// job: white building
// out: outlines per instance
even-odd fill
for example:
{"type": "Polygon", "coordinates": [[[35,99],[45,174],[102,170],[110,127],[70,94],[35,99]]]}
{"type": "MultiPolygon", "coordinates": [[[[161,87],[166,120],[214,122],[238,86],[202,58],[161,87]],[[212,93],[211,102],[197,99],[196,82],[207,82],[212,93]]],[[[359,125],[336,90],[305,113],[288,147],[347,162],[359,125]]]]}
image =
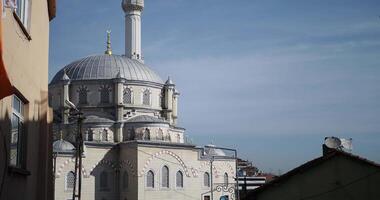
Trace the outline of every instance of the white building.
{"type": "Polygon", "coordinates": [[[56,140],[53,145],[55,156],[55,200],[62,200],[72,199],[74,175],[74,144],[77,124],[75,120],[69,117],[69,109],[64,102],[68,100],[74,103],[84,114],[86,118],[83,122],[84,144],[82,183],[82,200],[132,200],[155,199],[159,200],[168,199],[209,199],[212,195],[215,200],[227,194],[230,199],[235,199],[235,185],[236,163],[233,157],[225,155],[223,151],[217,149],[196,147],[186,139],[185,130],[177,125],[179,93],[170,78],[165,82],[152,70],[144,64],[141,48],[141,15],[144,5],[144,0],[124,0],[121,5],[125,13],[125,55],[113,55],[108,36],[107,49],[104,54],[89,56],[70,63],[57,73],[49,85],[49,98],[54,111],[54,134],[56,140]],[[211,172],[210,157],[214,157],[211,172]]]}

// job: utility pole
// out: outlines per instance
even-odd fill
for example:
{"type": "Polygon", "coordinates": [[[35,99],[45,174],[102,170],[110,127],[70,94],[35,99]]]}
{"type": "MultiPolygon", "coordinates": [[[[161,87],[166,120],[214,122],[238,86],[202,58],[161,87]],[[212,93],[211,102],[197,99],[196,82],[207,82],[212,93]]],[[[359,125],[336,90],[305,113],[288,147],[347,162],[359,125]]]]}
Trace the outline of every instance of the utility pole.
{"type": "Polygon", "coordinates": [[[213,167],[214,156],[211,156],[210,161],[210,177],[211,175],[210,179],[211,193],[211,200],[213,200],[213,169],[212,171],[213,167]]]}
{"type": "Polygon", "coordinates": [[[71,114],[77,119],[77,132],[75,144],[75,163],[74,182],[72,199],[75,200],[81,200],[81,192],[82,172],[82,164],[83,146],[83,142],[82,125],[83,121],[85,118],[80,110],[71,102],[67,100],[65,102],[71,109],[75,110],[75,112],[71,114]],[[78,180],[78,190],[76,190],[77,184],[77,178],[78,180]]]}

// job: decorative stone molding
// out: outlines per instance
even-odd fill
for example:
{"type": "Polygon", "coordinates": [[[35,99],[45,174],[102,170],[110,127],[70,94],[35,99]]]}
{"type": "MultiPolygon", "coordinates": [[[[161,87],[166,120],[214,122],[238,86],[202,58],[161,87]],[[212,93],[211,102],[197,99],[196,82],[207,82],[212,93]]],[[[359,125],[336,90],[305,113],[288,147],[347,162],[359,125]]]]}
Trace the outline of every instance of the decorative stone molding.
{"type": "Polygon", "coordinates": [[[157,152],[149,157],[147,161],[145,163],[143,168],[138,176],[144,176],[148,167],[152,160],[157,158],[158,159],[162,154],[166,154],[176,159],[179,164],[180,164],[184,171],[186,176],[189,177],[190,177],[190,174],[188,168],[180,157],[176,154],[170,151],[166,150],[162,150],[158,152],[157,152]]]}

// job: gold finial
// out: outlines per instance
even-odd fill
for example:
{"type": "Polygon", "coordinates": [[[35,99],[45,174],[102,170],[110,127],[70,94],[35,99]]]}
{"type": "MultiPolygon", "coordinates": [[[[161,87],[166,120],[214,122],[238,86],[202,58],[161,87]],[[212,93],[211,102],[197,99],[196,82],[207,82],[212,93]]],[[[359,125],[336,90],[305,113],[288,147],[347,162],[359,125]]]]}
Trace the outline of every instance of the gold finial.
{"type": "Polygon", "coordinates": [[[107,51],[106,49],[105,54],[110,55],[112,55],[111,42],[110,37],[111,31],[109,30],[106,31],[107,35],[107,51]]]}
{"type": "Polygon", "coordinates": [[[60,140],[63,140],[63,131],[61,129],[60,134],[60,140]]]}

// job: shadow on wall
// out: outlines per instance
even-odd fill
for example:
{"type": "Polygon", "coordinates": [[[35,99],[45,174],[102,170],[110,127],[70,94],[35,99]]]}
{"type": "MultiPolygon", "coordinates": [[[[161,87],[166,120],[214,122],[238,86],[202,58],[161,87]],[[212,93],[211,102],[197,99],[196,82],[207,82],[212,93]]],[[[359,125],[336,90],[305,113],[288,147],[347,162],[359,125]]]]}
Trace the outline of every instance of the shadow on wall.
{"type": "Polygon", "coordinates": [[[119,153],[119,147],[115,146],[110,150],[109,150],[92,171],[90,175],[95,177],[95,200],[106,200],[119,199],[120,189],[120,167],[117,161],[119,153]]]}
{"type": "MultiPolygon", "coordinates": [[[[33,121],[23,121],[16,118],[13,113],[6,112],[0,120],[0,200],[13,199],[52,199],[54,193],[53,188],[52,159],[52,138],[50,132],[51,128],[46,115],[42,115],[39,120],[33,121]],[[9,119],[11,115],[13,120],[9,119]]],[[[1,106],[5,106],[4,102],[1,106]]]]}

